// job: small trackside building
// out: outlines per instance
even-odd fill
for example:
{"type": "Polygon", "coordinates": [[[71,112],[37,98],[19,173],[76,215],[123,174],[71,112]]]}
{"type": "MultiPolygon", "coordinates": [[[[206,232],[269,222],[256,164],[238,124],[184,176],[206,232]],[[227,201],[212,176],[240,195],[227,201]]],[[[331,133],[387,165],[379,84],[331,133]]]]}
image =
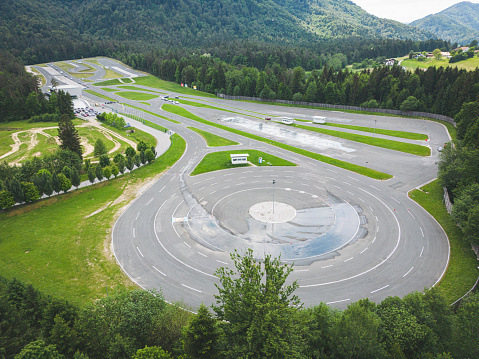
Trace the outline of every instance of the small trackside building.
{"type": "Polygon", "coordinates": [[[244,164],[248,162],[248,158],[249,154],[230,154],[231,160],[231,162],[233,165],[238,164],[244,164]]]}
{"type": "Polygon", "coordinates": [[[282,123],[285,124],[293,124],[294,122],[293,118],[286,117],[282,117],[282,123]]]}

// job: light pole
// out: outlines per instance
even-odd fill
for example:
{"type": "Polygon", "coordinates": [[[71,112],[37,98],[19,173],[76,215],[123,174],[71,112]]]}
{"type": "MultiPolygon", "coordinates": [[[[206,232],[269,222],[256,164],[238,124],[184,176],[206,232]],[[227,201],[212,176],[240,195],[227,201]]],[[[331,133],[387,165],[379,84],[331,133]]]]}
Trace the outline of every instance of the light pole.
{"type": "Polygon", "coordinates": [[[274,212],[274,184],[276,183],[274,179],[272,183],[273,183],[273,214],[274,212]]]}

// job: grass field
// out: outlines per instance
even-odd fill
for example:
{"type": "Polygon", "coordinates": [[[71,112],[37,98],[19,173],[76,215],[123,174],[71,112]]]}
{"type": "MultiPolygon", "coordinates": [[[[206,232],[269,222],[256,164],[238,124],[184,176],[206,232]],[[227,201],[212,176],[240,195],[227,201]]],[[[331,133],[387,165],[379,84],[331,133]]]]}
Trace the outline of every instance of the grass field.
{"type": "Polygon", "coordinates": [[[44,76],[36,69],[33,67],[31,67],[31,69],[35,74],[35,76],[39,79],[40,83],[39,86],[41,87],[45,85],[46,84],[46,80],[44,76]]]}
{"type": "Polygon", "coordinates": [[[171,82],[165,81],[151,75],[147,76],[135,78],[135,82],[140,85],[178,93],[207,97],[216,97],[216,95],[211,94],[204,92],[197,91],[190,88],[183,87],[178,84],[171,82]]]}
{"type": "Polygon", "coordinates": [[[134,91],[142,91],[149,92],[157,94],[161,94],[162,92],[146,89],[141,88],[137,86],[127,85],[121,85],[123,86],[118,86],[117,88],[134,91]]]}
{"type": "MultiPolygon", "coordinates": [[[[327,122],[322,125],[326,126],[342,128],[371,133],[386,135],[394,137],[415,140],[425,140],[429,138],[427,135],[418,133],[401,131],[390,130],[360,126],[349,125],[334,123],[327,122]]],[[[302,120],[296,120],[299,121],[304,121],[302,120]]]]}
{"type": "MultiPolygon", "coordinates": [[[[196,107],[205,108],[222,111],[226,112],[233,113],[241,115],[244,115],[244,113],[242,113],[213,106],[202,103],[186,100],[181,100],[181,99],[177,101],[181,103],[181,104],[188,105],[196,107]]],[[[253,117],[257,118],[261,118],[263,117],[254,116],[250,116],[253,117]]]]}
{"type": "Polygon", "coordinates": [[[120,78],[124,75],[122,75],[110,69],[105,69],[105,76],[102,78],[109,79],[120,78]]]}
{"type": "Polygon", "coordinates": [[[249,164],[232,165],[230,154],[242,154],[247,153],[249,156],[248,161],[255,164],[257,166],[296,166],[296,164],[273,155],[253,149],[241,150],[225,151],[210,153],[206,155],[193,171],[191,174],[192,176],[204,173],[220,170],[232,168],[250,166],[249,164]],[[259,157],[263,157],[263,162],[259,165],[259,157]]]}
{"type": "Polygon", "coordinates": [[[309,151],[288,145],[272,140],[251,134],[247,132],[235,129],[219,124],[205,120],[191,113],[183,108],[174,105],[166,104],[162,106],[164,110],[193,120],[202,123],[212,126],[249,138],[276,146],[298,154],[300,154],[319,161],[354,172],[369,177],[380,180],[390,179],[392,176],[388,174],[372,169],[343,161],[322,155],[309,151]]]}
{"type": "Polygon", "coordinates": [[[101,88],[101,90],[114,93],[115,92],[119,92],[118,89],[114,88],[105,87],[101,88]]]}
{"type": "Polygon", "coordinates": [[[414,190],[409,193],[410,198],[417,202],[431,214],[439,223],[445,231],[449,239],[451,250],[450,261],[446,272],[438,287],[450,303],[454,302],[472,288],[479,275],[479,271],[477,268],[477,260],[469,242],[463,239],[462,233],[460,229],[454,222],[452,218],[447,212],[443,202],[443,189],[437,180],[419,189],[414,190]]]}
{"type": "Polygon", "coordinates": [[[479,67],[479,59],[478,55],[473,57],[465,60],[450,64],[448,59],[442,59],[438,60],[431,58],[424,61],[419,61],[415,59],[407,59],[402,61],[401,65],[409,69],[423,68],[434,67],[449,67],[461,69],[464,69],[468,71],[472,71],[479,67]]]}
{"type": "Polygon", "coordinates": [[[352,141],[378,147],[402,152],[422,156],[429,156],[431,153],[431,149],[425,146],[396,141],[374,137],[345,132],[326,129],[319,127],[315,127],[293,124],[292,126],[310,131],[316,132],[352,141]]]}
{"type": "Polygon", "coordinates": [[[179,135],[173,135],[171,148],[151,164],[135,170],[130,174],[62,195],[53,197],[30,205],[22,206],[0,214],[0,233],[9,233],[0,240],[0,275],[6,278],[17,278],[27,283],[32,283],[37,289],[58,299],[65,299],[77,304],[83,304],[106,295],[106,285],[109,291],[118,287],[133,287],[134,285],[122,272],[111,252],[111,229],[119,210],[134,198],[136,191],[143,187],[146,180],[154,177],[163,172],[179,159],[185,150],[185,142],[179,135]]]}
{"type": "Polygon", "coordinates": [[[147,102],[143,102],[141,101],[139,102],[145,105],[151,106],[151,104],[147,102]]]}
{"type": "Polygon", "coordinates": [[[234,145],[238,145],[239,143],[227,139],[213,134],[193,127],[186,127],[189,129],[194,131],[202,136],[205,140],[207,144],[207,146],[212,147],[227,146],[234,145]]]}
{"type": "Polygon", "coordinates": [[[116,102],[117,101],[109,97],[98,93],[92,90],[83,90],[86,92],[90,94],[98,97],[108,101],[116,102]]]}
{"type": "Polygon", "coordinates": [[[126,98],[130,100],[145,101],[153,99],[158,97],[158,95],[154,95],[147,93],[136,92],[128,91],[123,91],[119,92],[116,92],[115,94],[122,97],[126,98]]]}
{"type": "Polygon", "coordinates": [[[107,86],[120,85],[123,83],[118,79],[111,79],[113,80],[108,80],[99,82],[92,84],[95,86],[101,87],[102,86],[107,86]]]}

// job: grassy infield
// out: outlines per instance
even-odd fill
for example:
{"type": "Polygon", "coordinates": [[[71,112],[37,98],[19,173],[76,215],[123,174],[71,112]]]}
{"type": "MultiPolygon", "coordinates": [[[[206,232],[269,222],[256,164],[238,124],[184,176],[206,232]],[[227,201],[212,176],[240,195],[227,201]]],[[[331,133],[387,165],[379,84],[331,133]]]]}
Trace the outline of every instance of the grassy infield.
{"type": "MultiPolygon", "coordinates": [[[[0,233],[9,233],[8,241],[0,237],[0,252],[9,254],[0,258],[1,275],[8,278],[15,277],[31,283],[46,293],[78,303],[83,303],[106,295],[106,285],[110,288],[118,286],[132,287],[133,285],[120,270],[109,249],[111,228],[118,210],[135,197],[131,188],[138,188],[147,179],[160,173],[176,162],[185,150],[185,142],[180,136],[173,135],[171,148],[152,164],[141,168],[127,175],[64,195],[58,196],[27,206],[23,206],[0,214],[0,233]],[[91,214],[102,208],[99,213],[91,214]]],[[[420,189],[412,191],[409,196],[419,203],[436,218],[448,234],[451,245],[451,256],[449,268],[439,286],[441,290],[451,302],[464,293],[473,285],[477,276],[476,259],[467,242],[463,241],[461,233],[445,210],[442,200],[442,189],[436,181],[420,189]]],[[[170,111],[186,117],[248,137],[272,144],[329,163],[329,159],[307,151],[300,150],[241,131],[233,129],[204,120],[179,107],[165,105],[170,111]]],[[[142,79],[141,84],[178,92],[178,88],[171,84],[149,76],[142,79]]],[[[367,175],[387,178],[387,174],[375,173],[371,174],[362,166],[360,173],[367,175]]],[[[187,93],[198,94],[195,90],[181,88],[187,93]]],[[[207,141],[218,140],[204,134],[207,141]]],[[[268,160],[272,157],[267,154],[260,154],[268,160]]],[[[340,167],[354,170],[345,165],[339,163],[340,167]]],[[[116,80],[110,80],[114,84],[121,84],[116,80]]],[[[249,155],[253,155],[253,150],[248,150],[249,155]]],[[[167,117],[155,115],[170,121],[167,117]]],[[[254,154],[256,161],[259,154],[254,154]]]]}

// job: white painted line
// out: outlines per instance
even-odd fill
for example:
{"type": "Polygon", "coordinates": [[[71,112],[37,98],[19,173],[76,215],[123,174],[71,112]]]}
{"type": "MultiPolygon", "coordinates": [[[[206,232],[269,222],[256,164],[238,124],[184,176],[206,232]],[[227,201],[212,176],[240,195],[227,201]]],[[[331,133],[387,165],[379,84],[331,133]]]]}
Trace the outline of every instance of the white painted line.
{"type": "Polygon", "coordinates": [[[293,270],[296,272],[307,272],[310,270],[308,269],[304,269],[300,270],[293,270]]]}
{"type": "Polygon", "coordinates": [[[424,249],[424,246],[423,246],[419,257],[421,257],[423,253],[424,249]]]}
{"type": "Polygon", "coordinates": [[[335,185],[331,185],[334,187],[339,189],[341,188],[335,185]]]}
{"type": "Polygon", "coordinates": [[[359,179],[354,178],[350,176],[346,176],[349,178],[355,181],[359,181],[359,179]]]}
{"type": "Polygon", "coordinates": [[[334,265],[329,265],[327,266],[321,267],[321,269],[325,269],[326,268],[331,267],[334,265]]]}
{"type": "Polygon", "coordinates": [[[162,186],[164,187],[158,192],[161,193],[166,186],[162,186]]]}
{"type": "Polygon", "coordinates": [[[360,252],[360,254],[364,253],[368,248],[367,246],[363,251],[360,252]]]}
{"type": "Polygon", "coordinates": [[[154,269],[164,276],[166,276],[166,274],[165,274],[158,269],[154,266],[152,266],[154,269]]]}
{"type": "Polygon", "coordinates": [[[137,245],[137,249],[141,256],[144,257],[144,256],[140,250],[138,246],[137,245]]]}
{"type": "Polygon", "coordinates": [[[380,189],[372,185],[368,185],[371,187],[379,191],[382,191],[380,189]]]}
{"type": "Polygon", "coordinates": [[[403,278],[409,274],[413,269],[415,267],[411,267],[411,269],[403,275],[403,278]]]}
{"type": "Polygon", "coordinates": [[[174,180],[175,177],[174,176],[170,179],[169,183],[170,182],[173,180],[174,180]]]}
{"type": "Polygon", "coordinates": [[[140,212],[138,212],[137,217],[136,215],[135,220],[137,220],[140,214],[140,212]]]}
{"type": "Polygon", "coordinates": [[[215,260],[218,262],[223,264],[228,265],[228,263],[218,260],[215,260]]]}
{"type": "Polygon", "coordinates": [[[326,305],[333,304],[347,301],[350,301],[350,299],[343,299],[345,300],[341,300],[330,302],[325,303],[328,304],[326,305]]]}
{"type": "Polygon", "coordinates": [[[375,236],[372,241],[372,243],[374,243],[376,239],[376,236],[375,236]]]}
{"type": "Polygon", "coordinates": [[[378,289],[371,292],[370,291],[371,294],[379,291],[388,287],[390,286],[388,285],[387,285],[383,287],[378,289]]]}
{"type": "Polygon", "coordinates": [[[215,191],[214,191],[209,194],[211,195],[215,193],[217,192],[215,191]]]}
{"type": "Polygon", "coordinates": [[[326,168],[325,169],[327,170],[334,173],[338,173],[336,171],[326,168]]]}
{"type": "Polygon", "coordinates": [[[232,173],[228,174],[225,174],[224,177],[230,176],[234,174],[232,173]]]}
{"type": "Polygon", "coordinates": [[[379,224],[377,227],[377,234],[379,231],[379,224]]]}
{"type": "Polygon", "coordinates": [[[398,203],[400,203],[398,200],[392,197],[390,198],[392,199],[398,203]]]}
{"type": "Polygon", "coordinates": [[[371,211],[373,212],[374,211],[372,207],[370,206],[368,206],[371,211]]]}
{"type": "Polygon", "coordinates": [[[365,202],[362,198],[359,198],[360,201],[365,202]]]}
{"type": "Polygon", "coordinates": [[[152,202],[153,200],[153,198],[152,198],[146,203],[145,207],[146,206],[152,202]]]}
{"type": "Polygon", "coordinates": [[[208,256],[200,252],[196,252],[199,254],[205,257],[206,257],[208,256]]]}
{"type": "Polygon", "coordinates": [[[189,289],[197,292],[202,293],[202,291],[195,289],[184,284],[181,285],[189,289]]]}
{"type": "Polygon", "coordinates": [[[243,185],[245,183],[238,183],[235,185],[243,185]]]}
{"type": "Polygon", "coordinates": [[[420,227],[420,232],[421,230],[422,237],[424,237],[424,233],[422,227],[420,227]]]}
{"type": "Polygon", "coordinates": [[[378,218],[379,217],[375,216],[376,222],[378,222],[378,218]]]}
{"type": "Polygon", "coordinates": [[[184,242],[184,244],[190,248],[192,247],[188,244],[189,243],[184,242]]]}
{"type": "Polygon", "coordinates": [[[173,193],[170,197],[170,199],[177,194],[175,193],[173,193]]]}
{"type": "Polygon", "coordinates": [[[414,215],[408,210],[408,213],[413,217],[411,218],[415,219],[414,215]]]}
{"type": "Polygon", "coordinates": [[[205,189],[207,187],[203,187],[198,190],[199,191],[201,191],[205,189]]]}
{"type": "Polygon", "coordinates": [[[352,192],[348,191],[346,192],[354,196],[354,194],[352,192]]]}
{"type": "Polygon", "coordinates": [[[214,183],[209,186],[212,186],[217,185],[217,183],[214,183]]]}
{"type": "Polygon", "coordinates": [[[352,257],[344,261],[345,262],[352,260],[354,257],[352,257]]]}
{"type": "Polygon", "coordinates": [[[132,232],[134,239],[135,237],[135,228],[132,228],[132,232]]]}
{"type": "Polygon", "coordinates": [[[226,189],[230,187],[231,186],[227,186],[222,189],[226,189]]]}

